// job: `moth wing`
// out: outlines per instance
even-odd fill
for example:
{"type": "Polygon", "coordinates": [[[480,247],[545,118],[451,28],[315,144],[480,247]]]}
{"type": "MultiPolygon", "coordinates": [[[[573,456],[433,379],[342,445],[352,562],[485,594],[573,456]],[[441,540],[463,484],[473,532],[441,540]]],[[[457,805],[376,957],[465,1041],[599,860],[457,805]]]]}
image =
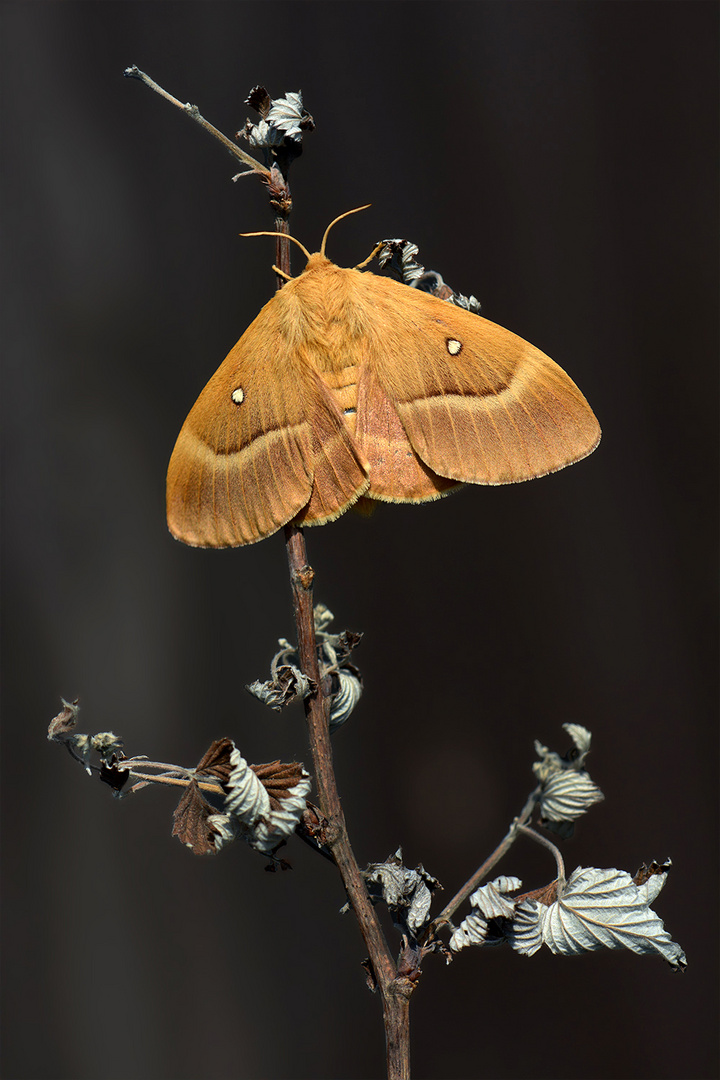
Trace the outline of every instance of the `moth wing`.
{"type": "Polygon", "coordinates": [[[600,427],[588,403],[570,377],[549,357],[513,333],[474,314],[412,288],[372,274],[373,303],[381,324],[394,326],[389,342],[376,333],[367,361],[395,409],[412,448],[426,466],[440,476],[467,483],[504,484],[542,476],[577,461],[590,454],[600,441],[600,427]]]}
{"type": "Polygon", "coordinates": [[[253,543],[269,535],[303,513],[315,524],[332,519],[344,510],[368,487],[364,464],[338,410],[316,373],[288,342],[274,300],[269,301],[205,386],[181,429],[169,465],[167,479],[167,518],[173,536],[192,546],[223,547],[253,543]]]}
{"type": "Polygon", "coordinates": [[[368,464],[370,484],[366,494],[371,499],[392,502],[420,502],[435,499],[457,486],[457,482],[438,475],[424,463],[411,444],[395,405],[390,400],[372,364],[368,363],[362,365],[358,385],[356,440],[368,464]]]}

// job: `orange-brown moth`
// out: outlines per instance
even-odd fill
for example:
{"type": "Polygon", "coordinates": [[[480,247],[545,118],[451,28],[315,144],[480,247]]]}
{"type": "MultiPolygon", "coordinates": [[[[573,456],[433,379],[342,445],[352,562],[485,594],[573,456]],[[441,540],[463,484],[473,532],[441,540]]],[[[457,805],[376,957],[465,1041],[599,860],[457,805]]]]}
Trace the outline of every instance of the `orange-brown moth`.
{"type": "Polygon", "coordinates": [[[566,373],[541,351],[502,327],[429,294],[367,271],[337,267],[324,255],[330,225],[318,253],[311,254],[297,242],[308,259],[302,274],[289,280],[263,308],[202,391],[182,427],[170,461],[167,479],[167,515],[170,532],[189,546],[226,547],[259,542],[289,522],[317,526],[337,518],[362,497],[389,502],[416,503],[436,499],[462,483],[505,484],[542,476],[582,459],[593,451],[600,439],[600,427],[586,399],[566,373]]]}

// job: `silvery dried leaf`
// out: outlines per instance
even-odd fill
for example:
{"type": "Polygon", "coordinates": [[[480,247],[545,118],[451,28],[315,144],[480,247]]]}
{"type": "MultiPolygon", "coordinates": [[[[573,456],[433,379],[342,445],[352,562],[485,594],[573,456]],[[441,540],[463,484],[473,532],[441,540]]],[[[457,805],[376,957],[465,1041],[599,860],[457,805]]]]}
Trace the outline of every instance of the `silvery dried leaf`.
{"type": "Polygon", "coordinates": [[[377,864],[370,864],[363,873],[371,899],[376,903],[381,901],[386,904],[402,928],[407,928],[414,936],[427,921],[432,898],[432,892],[441,887],[439,882],[420,865],[414,870],[410,870],[402,864],[402,850],[398,849],[394,856],[390,856],[386,862],[377,864]]]}
{"type": "Polygon", "coordinates": [[[349,717],[360,699],[362,692],[362,680],[357,670],[351,666],[337,669],[336,676],[339,684],[339,688],[332,698],[329,719],[329,727],[331,733],[340,728],[349,717]]]}
{"type": "Polygon", "coordinates": [[[592,781],[583,766],[590,749],[591,733],[583,727],[575,724],[563,724],[564,728],[572,738],[575,747],[562,757],[536,740],[535,748],[540,760],[533,765],[533,771],[541,786],[539,806],[542,823],[559,835],[567,838],[573,831],[573,823],[594,804],[604,799],[604,795],[592,781]]]}
{"type": "Polygon", "coordinates": [[[285,132],[276,127],[265,119],[261,119],[256,125],[249,120],[246,121],[244,128],[237,134],[242,134],[253,148],[266,149],[270,147],[279,146],[284,142],[285,132]]]}
{"type": "Polygon", "coordinates": [[[541,760],[533,765],[533,771],[538,780],[544,784],[554,773],[569,770],[581,771],[586,757],[590,750],[591,738],[591,733],[582,726],[574,724],[564,724],[563,729],[567,731],[574,743],[574,748],[563,756],[549,749],[537,740],[535,742],[535,751],[541,760]]]}
{"type": "Polygon", "coordinates": [[[517,891],[523,885],[519,878],[502,876],[477,889],[469,898],[470,904],[474,909],[455,930],[448,945],[454,953],[471,944],[478,945],[489,943],[488,938],[492,936],[492,943],[498,943],[498,935],[494,928],[489,934],[489,920],[501,918],[510,919],[514,916],[516,903],[513,899],[506,899],[506,894],[517,891]]]}
{"type": "Polygon", "coordinates": [[[238,819],[245,839],[253,847],[265,854],[271,854],[294,830],[302,815],[310,789],[310,778],[299,763],[282,763],[278,761],[262,765],[249,766],[236,748],[230,757],[233,767],[228,784],[228,794],[225,801],[225,811],[238,819]]]}
{"type": "Polygon", "coordinates": [[[270,798],[265,786],[261,783],[256,774],[236,748],[231,754],[232,770],[227,784],[228,792],[225,802],[226,812],[235,816],[243,825],[252,828],[257,820],[270,817],[270,798]]]}
{"type": "Polygon", "coordinates": [[[686,967],[685,954],[678,944],[672,941],[662,922],[648,905],[664,885],[667,874],[654,875],[660,882],[648,887],[652,877],[638,887],[628,873],[613,869],[580,868],[573,872],[557,900],[549,905],[530,899],[522,901],[506,936],[515,950],[530,955],[539,948],[538,937],[554,954],[575,955],[604,948],[613,949],[627,948],[638,954],[658,954],[678,971],[686,967]]]}
{"type": "Polygon", "coordinates": [[[453,292],[447,299],[456,306],[460,307],[476,315],[480,315],[482,309],[480,303],[474,295],[467,297],[462,294],[453,292]]]}
{"type": "Polygon", "coordinates": [[[418,263],[415,258],[418,253],[418,247],[411,242],[400,238],[380,240],[383,246],[378,256],[378,261],[381,268],[390,263],[389,268],[392,274],[405,284],[411,285],[425,273],[425,267],[418,263]]]}
{"type": "Polygon", "coordinates": [[[207,821],[214,833],[214,851],[218,852],[225,846],[236,838],[238,830],[236,821],[231,815],[216,813],[208,815],[207,821]]]}
{"type": "Polygon", "coordinates": [[[334,614],[325,604],[319,603],[314,606],[313,612],[314,622],[316,633],[321,633],[326,632],[330,624],[334,619],[334,614]]]}
{"type": "Polygon", "coordinates": [[[400,238],[379,241],[383,246],[378,256],[379,265],[383,267],[389,263],[390,272],[399,280],[408,285],[447,301],[474,314],[481,314],[481,305],[474,296],[466,297],[456,292],[446,283],[437,271],[428,270],[414,258],[418,253],[418,247],[411,242],[400,238]]]}
{"type": "Polygon", "coordinates": [[[303,107],[301,92],[286,92],[285,98],[274,99],[267,115],[267,121],[285,136],[300,142],[304,131],[310,131],[314,129],[314,122],[311,116],[303,107]]]}
{"type": "Polygon", "coordinates": [[[567,770],[552,775],[543,787],[539,805],[543,824],[558,822],[573,822],[589,809],[594,804],[603,800],[604,796],[600,790],[590,779],[587,773],[567,770]]]}

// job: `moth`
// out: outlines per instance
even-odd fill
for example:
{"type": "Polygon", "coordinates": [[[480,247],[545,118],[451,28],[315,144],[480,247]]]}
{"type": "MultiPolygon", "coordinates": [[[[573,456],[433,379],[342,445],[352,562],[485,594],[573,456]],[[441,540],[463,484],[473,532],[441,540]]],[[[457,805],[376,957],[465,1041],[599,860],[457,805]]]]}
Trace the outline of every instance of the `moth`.
{"type": "Polygon", "coordinates": [[[308,261],[302,273],[289,279],[260,312],[204,388],[181,429],[168,467],[167,514],[170,533],[188,545],[215,548],[251,544],[273,534],[286,524],[321,525],[337,518],[360,499],[414,504],[436,499],[462,484],[510,484],[546,475],[584,458],[596,448],[602,434],[589,404],[568,375],[545,354],[508,330],[434,296],[363,269],[373,256],[353,269],[335,266],[324,254],[333,221],[326,231],[319,252],[311,254],[295,239],[308,261]]]}

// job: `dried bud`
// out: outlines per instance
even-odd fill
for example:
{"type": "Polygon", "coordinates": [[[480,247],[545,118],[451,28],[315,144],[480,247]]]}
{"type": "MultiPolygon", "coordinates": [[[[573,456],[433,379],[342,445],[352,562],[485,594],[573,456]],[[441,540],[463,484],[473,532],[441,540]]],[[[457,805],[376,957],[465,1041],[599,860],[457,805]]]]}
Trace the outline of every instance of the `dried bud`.
{"type": "Polygon", "coordinates": [[[77,722],[77,718],[79,711],[79,703],[78,699],[70,703],[61,698],[63,707],[60,713],[56,715],[50,723],[48,729],[48,739],[53,741],[64,742],[69,734],[71,734],[77,722]]]}

